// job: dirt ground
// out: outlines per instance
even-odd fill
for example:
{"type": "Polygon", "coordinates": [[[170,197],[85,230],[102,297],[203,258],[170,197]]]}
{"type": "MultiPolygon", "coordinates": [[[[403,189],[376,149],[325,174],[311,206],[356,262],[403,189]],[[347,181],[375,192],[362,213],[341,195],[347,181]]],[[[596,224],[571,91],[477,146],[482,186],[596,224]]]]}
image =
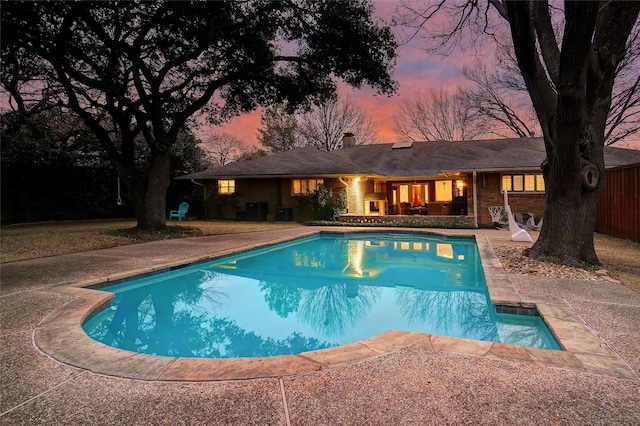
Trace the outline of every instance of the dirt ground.
{"type": "Polygon", "coordinates": [[[595,234],[594,240],[596,252],[604,269],[608,270],[628,287],[640,293],[640,245],[629,240],[625,240],[601,234],[595,234]]]}
{"type": "MultiPolygon", "coordinates": [[[[182,238],[196,236],[243,233],[303,226],[294,222],[246,222],[224,221],[206,221],[168,222],[167,230],[160,232],[145,232],[135,229],[136,221],[132,220],[87,221],[53,222],[4,226],[0,230],[0,263],[12,262],[69,253],[93,250],[162,239],[182,238]]],[[[595,234],[595,247],[603,268],[630,288],[640,292],[640,244],[600,234],[595,234]]]]}

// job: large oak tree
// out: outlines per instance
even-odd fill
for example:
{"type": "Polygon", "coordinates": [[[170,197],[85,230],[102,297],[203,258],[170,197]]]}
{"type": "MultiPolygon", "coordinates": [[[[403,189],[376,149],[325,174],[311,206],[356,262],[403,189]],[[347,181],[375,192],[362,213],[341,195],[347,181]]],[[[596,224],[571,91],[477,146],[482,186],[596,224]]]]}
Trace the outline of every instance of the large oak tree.
{"type": "Polygon", "coordinates": [[[264,105],[279,103],[292,107],[311,101],[318,102],[334,97],[336,90],[336,77],[355,87],[367,84],[384,93],[392,93],[396,87],[389,74],[395,58],[395,40],[389,29],[372,19],[373,6],[366,0],[343,2],[304,0],[246,0],[242,1],[190,2],[7,2],[2,5],[2,37],[3,85],[19,104],[26,101],[18,91],[26,87],[38,88],[83,119],[96,136],[129,191],[140,229],[157,229],[166,226],[165,198],[170,179],[169,149],[173,146],[180,131],[197,112],[206,111],[213,124],[264,105]],[[135,144],[141,140],[149,147],[148,161],[141,165],[134,161],[135,144]],[[31,85],[25,85],[25,78],[32,78],[31,85]],[[24,71],[37,70],[37,75],[24,71]]]}
{"type": "Polygon", "coordinates": [[[507,23],[516,59],[542,130],[547,157],[541,168],[546,182],[546,205],[543,228],[538,239],[528,253],[533,257],[550,259],[567,264],[598,264],[593,242],[595,215],[605,174],[603,151],[606,125],[612,102],[612,91],[617,73],[629,48],[628,41],[639,42],[631,34],[640,12],[640,2],[608,1],[567,1],[563,2],[494,0],[478,1],[462,2],[411,2],[404,3],[404,22],[413,24],[414,28],[428,28],[434,17],[446,15],[451,18],[451,28],[439,34],[442,45],[449,48],[465,35],[482,33],[496,36],[500,21],[507,23]]]}

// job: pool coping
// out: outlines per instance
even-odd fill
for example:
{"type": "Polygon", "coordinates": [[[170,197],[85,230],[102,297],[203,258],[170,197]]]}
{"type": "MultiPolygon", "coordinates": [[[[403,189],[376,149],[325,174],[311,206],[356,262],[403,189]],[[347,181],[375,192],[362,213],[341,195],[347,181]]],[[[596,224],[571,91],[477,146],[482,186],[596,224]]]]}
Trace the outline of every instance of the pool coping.
{"type": "Polygon", "coordinates": [[[531,363],[542,366],[568,369],[632,380],[639,380],[630,367],[595,334],[572,308],[563,300],[551,297],[538,297],[519,294],[511,282],[486,235],[474,234],[455,234],[417,229],[376,228],[372,229],[352,228],[332,231],[317,230],[301,236],[274,238],[271,242],[166,263],[161,266],[125,271],[99,279],[86,280],[57,290],[74,298],[71,301],[42,320],[33,333],[34,344],[44,353],[62,363],[103,375],[149,381],[217,381],[271,378],[303,374],[354,364],[395,352],[409,346],[459,353],[509,361],[531,363]],[[82,329],[82,325],[88,317],[106,305],[114,295],[91,287],[101,287],[134,276],[162,271],[187,264],[195,263],[327,232],[336,233],[394,232],[399,233],[422,233],[441,237],[472,238],[476,240],[491,302],[495,305],[535,308],[562,346],[563,351],[548,350],[497,343],[402,331],[389,331],[368,339],[337,347],[291,355],[257,358],[212,359],[167,357],[142,354],[110,347],[91,339],[82,329]]]}

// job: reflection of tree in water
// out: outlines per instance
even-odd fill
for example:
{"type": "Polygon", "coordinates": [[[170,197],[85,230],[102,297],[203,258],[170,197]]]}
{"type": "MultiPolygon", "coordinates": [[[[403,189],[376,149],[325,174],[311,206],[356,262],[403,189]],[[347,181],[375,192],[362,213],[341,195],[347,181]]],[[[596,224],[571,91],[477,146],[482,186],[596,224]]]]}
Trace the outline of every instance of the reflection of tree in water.
{"type": "Polygon", "coordinates": [[[352,327],[361,319],[380,296],[382,289],[371,286],[359,286],[356,294],[353,290],[353,285],[341,284],[334,284],[310,290],[302,290],[302,301],[299,308],[298,317],[306,322],[317,332],[329,337],[343,335],[347,329],[352,327]]]}
{"type": "Polygon", "coordinates": [[[485,295],[477,293],[462,291],[454,291],[444,292],[424,290],[409,288],[397,288],[396,293],[396,302],[402,312],[403,317],[408,323],[416,325],[431,325],[440,330],[440,334],[455,336],[461,332],[465,335],[476,339],[490,341],[497,341],[497,329],[488,312],[488,305],[485,295]]]}
{"type": "Polygon", "coordinates": [[[223,304],[222,300],[228,298],[228,294],[215,288],[214,289],[215,281],[221,278],[221,274],[217,272],[209,270],[201,270],[202,276],[200,279],[200,284],[196,287],[198,290],[194,292],[193,296],[189,293],[184,294],[180,301],[184,303],[188,306],[194,307],[203,305],[203,301],[207,301],[211,307],[218,308],[223,304]]]}
{"type": "MultiPolygon", "coordinates": [[[[211,319],[213,313],[227,295],[215,288],[215,280],[219,278],[219,274],[211,271],[201,271],[202,275],[196,284],[188,284],[184,277],[175,277],[161,286],[153,285],[142,286],[116,295],[114,315],[97,326],[90,335],[94,338],[112,346],[152,354],[185,357],[243,357],[291,354],[320,349],[337,345],[311,338],[306,338],[296,332],[282,340],[260,337],[253,332],[242,329],[233,320],[216,318],[211,319]]],[[[295,292],[285,292],[290,308],[295,306],[295,292]]]]}
{"type": "Polygon", "coordinates": [[[270,338],[262,338],[253,332],[242,329],[232,320],[224,318],[214,318],[207,323],[208,332],[207,336],[208,354],[198,356],[225,357],[259,357],[294,354],[332,347],[338,345],[311,338],[307,338],[296,332],[282,340],[270,338]]]}
{"type": "Polygon", "coordinates": [[[113,317],[104,321],[90,333],[91,337],[111,346],[147,353],[176,356],[194,356],[193,352],[204,346],[198,325],[210,309],[220,305],[226,294],[214,288],[212,283],[218,275],[214,272],[201,270],[202,275],[197,282],[190,281],[183,276],[174,277],[155,285],[150,284],[117,294],[112,305],[116,308],[113,317]]]}
{"type": "Polygon", "coordinates": [[[301,292],[300,288],[274,282],[261,281],[259,285],[260,289],[264,294],[264,298],[270,310],[276,312],[280,317],[285,318],[291,313],[297,312],[301,297],[301,292]]]}
{"type": "Polygon", "coordinates": [[[554,347],[551,343],[546,340],[543,334],[535,326],[531,325],[512,324],[508,320],[504,320],[504,316],[498,318],[498,323],[497,327],[501,342],[516,345],[549,349],[554,347]]]}

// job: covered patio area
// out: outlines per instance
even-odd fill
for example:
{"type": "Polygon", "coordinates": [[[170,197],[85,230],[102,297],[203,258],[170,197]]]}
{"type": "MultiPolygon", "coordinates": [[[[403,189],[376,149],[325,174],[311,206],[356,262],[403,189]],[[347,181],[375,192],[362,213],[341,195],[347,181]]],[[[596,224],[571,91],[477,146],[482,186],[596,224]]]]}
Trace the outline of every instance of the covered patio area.
{"type": "Polygon", "coordinates": [[[475,174],[455,173],[449,176],[427,177],[407,179],[397,178],[386,180],[375,177],[357,177],[343,180],[347,197],[347,213],[340,216],[340,221],[350,223],[406,224],[430,226],[441,226],[445,224],[454,224],[463,227],[477,227],[474,211],[475,174]]]}

